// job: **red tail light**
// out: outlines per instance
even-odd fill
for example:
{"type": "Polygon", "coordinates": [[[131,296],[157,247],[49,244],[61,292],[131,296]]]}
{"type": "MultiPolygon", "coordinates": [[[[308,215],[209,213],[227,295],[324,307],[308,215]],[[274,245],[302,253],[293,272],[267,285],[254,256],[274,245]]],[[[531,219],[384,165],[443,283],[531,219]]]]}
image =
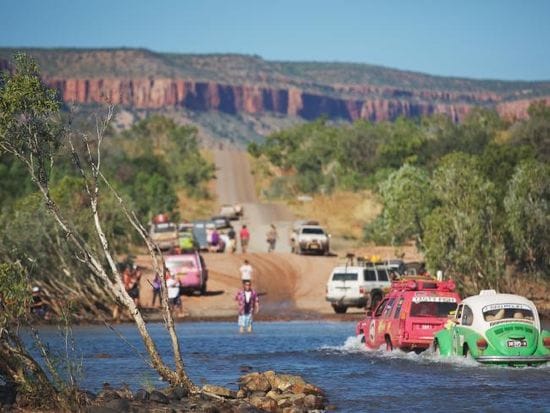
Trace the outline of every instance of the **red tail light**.
{"type": "Polygon", "coordinates": [[[360,294],[364,294],[365,292],[364,288],[362,287],[360,287],[359,290],[360,294]]]}
{"type": "Polygon", "coordinates": [[[488,344],[486,340],[483,338],[479,338],[476,343],[477,347],[481,350],[486,350],[488,346],[488,344]]]}
{"type": "Polygon", "coordinates": [[[546,348],[550,348],[550,337],[544,337],[543,339],[543,343],[546,348]]]}

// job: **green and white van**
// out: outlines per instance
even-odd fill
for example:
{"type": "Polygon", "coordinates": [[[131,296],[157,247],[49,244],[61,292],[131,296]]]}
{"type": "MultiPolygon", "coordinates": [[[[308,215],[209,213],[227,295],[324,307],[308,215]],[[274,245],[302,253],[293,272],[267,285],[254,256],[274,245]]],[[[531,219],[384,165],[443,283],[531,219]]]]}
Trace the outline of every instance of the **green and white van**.
{"type": "Polygon", "coordinates": [[[509,294],[499,294],[492,290],[482,290],[479,295],[466,298],[458,305],[453,318],[448,321],[444,329],[438,332],[435,336],[433,344],[434,351],[443,356],[457,356],[471,357],[482,363],[498,364],[515,366],[540,365],[550,361],[550,331],[542,330],[538,313],[534,304],[529,300],[520,296],[509,294]]]}

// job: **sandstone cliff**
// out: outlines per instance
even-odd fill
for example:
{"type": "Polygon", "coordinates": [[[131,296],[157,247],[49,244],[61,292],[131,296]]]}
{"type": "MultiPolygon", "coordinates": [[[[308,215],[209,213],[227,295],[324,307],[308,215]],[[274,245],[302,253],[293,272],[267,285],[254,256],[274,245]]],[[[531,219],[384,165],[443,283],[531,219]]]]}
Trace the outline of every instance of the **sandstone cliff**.
{"type": "MultiPolygon", "coordinates": [[[[441,113],[448,115],[455,121],[460,121],[473,105],[496,105],[500,100],[498,96],[483,93],[457,94],[447,92],[427,91],[415,92],[386,88],[367,91],[365,87],[358,87],[352,94],[363,94],[363,98],[336,97],[337,88],[333,93],[323,95],[309,92],[295,87],[283,88],[274,88],[252,85],[233,85],[187,79],[151,78],[136,78],[132,79],[120,78],[45,78],[46,82],[51,86],[58,89],[63,100],[68,103],[110,103],[140,109],[154,109],[182,107],[194,111],[219,111],[229,114],[243,113],[258,114],[269,112],[298,117],[310,120],[323,116],[348,120],[367,119],[373,121],[392,120],[400,116],[413,117],[441,113]]],[[[497,106],[505,113],[509,113],[508,104],[497,106]]],[[[513,112],[519,116],[524,116],[522,110],[513,112]]],[[[352,89],[347,87],[346,93],[352,89]]]]}
{"type": "MultiPolygon", "coordinates": [[[[256,115],[268,113],[311,120],[320,116],[351,121],[361,119],[375,121],[392,120],[400,116],[413,117],[440,113],[448,115],[455,121],[460,121],[474,105],[497,109],[503,115],[518,118],[525,117],[528,104],[535,99],[550,98],[550,82],[503,82],[439,77],[367,65],[331,63],[270,62],[254,56],[230,55],[185,55],[161,54],[139,49],[97,50],[61,50],[31,49],[26,51],[36,57],[41,66],[45,81],[58,90],[63,100],[68,103],[95,104],[111,103],[131,109],[185,109],[196,112],[218,112],[231,115],[242,114],[256,115]]],[[[8,69],[8,61],[14,50],[0,48],[0,69],[8,69]]]]}

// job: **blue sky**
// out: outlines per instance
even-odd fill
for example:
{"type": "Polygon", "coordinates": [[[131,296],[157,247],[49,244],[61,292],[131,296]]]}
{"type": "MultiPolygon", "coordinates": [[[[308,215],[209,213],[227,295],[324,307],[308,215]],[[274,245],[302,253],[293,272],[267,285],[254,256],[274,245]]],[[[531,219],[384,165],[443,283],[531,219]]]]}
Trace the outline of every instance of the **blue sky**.
{"type": "Polygon", "coordinates": [[[550,80],[550,1],[540,0],[388,0],[384,1],[334,0],[206,0],[200,1],[170,0],[145,1],[133,0],[0,0],[0,46],[21,47],[143,47],[157,51],[192,53],[230,52],[259,55],[270,60],[346,61],[368,63],[447,76],[502,79],[550,80]]]}

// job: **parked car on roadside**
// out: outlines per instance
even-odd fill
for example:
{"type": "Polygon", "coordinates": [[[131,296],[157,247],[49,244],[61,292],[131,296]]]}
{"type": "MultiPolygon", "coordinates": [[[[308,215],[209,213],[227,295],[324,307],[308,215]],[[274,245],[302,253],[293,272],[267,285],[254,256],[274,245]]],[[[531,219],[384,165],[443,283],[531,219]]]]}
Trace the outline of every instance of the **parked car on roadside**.
{"type": "Polygon", "coordinates": [[[328,255],[330,251],[330,236],[316,221],[299,221],[294,224],[290,238],[291,252],[299,254],[311,253],[328,255]]]}
{"type": "Polygon", "coordinates": [[[389,351],[395,349],[421,351],[427,349],[433,341],[434,334],[442,328],[448,319],[448,314],[461,300],[453,281],[438,281],[428,277],[411,277],[392,282],[391,290],[373,311],[368,310],[364,319],[359,322],[356,327],[356,333],[369,349],[377,349],[383,346],[389,351]]]}
{"type": "Polygon", "coordinates": [[[542,329],[538,313],[534,303],[521,296],[509,294],[499,294],[494,290],[482,290],[479,295],[468,297],[457,306],[454,318],[447,326],[436,334],[433,343],[433,348],[436,353],[445,356],[458,356],[471,357],[481,363],[517,366],[527,366],[544,364],[550,361],[550,331],[542,329]]]}
{"type": "Polygon", "coordinates": [[[207,225],[209,221],[202,220],[192,221],[193,227],[193,233],[199,245],[199,250],[204,251],[208,251],[207,229],[207,225]]]}
{"type": "Polygon", "coordinates": [[[391,285],[391,281],[389,277],[389,268],[385,265],[351,266],[337,266],[332,271],[326,286],[326,299],[332,306],[336,313],[345,313],[349,307],[353,307],[362,308],[368,305],[374,305],[382,299],[384,295],[389,289],[391,285]]]}
{"type": "Polygon", "coordinates": [[[162,250],[168,250],[178,245],[178,229],[177,225],[171,222],[163,222],[161,223],[152,223],[150,226],[149,235],[152,241],[162,250]]]}
{"type": "Polygon", "coordinates": [[[179,246],[181,250],[185,252],[188,251],[199,250],[200,246],[198,241],[195,236],[194,231],[194,225],[191,223],[180,223],[178,226],[178,230],[179,246]]]}
{"type": "Polygon", "coordinates": [[[214,225],[217,230],[228,230],[232,225],[230,221],[230,219],[225,216],[212,216],[211,221],[214,225]]]}
{"type": "Polygon", "coordinates": [[[225,204],[221,206],[218,216],[226,217],[230,220],[237,220],[243,216],[243,208],[242,206],[238,204],[233,205],[227,204],[225,204]]]}
{"type": "Polygon", "coordinates": [[[170,273],[176,277],[180,284],[180,289],[182,293],[196,292],[197,291],[201,294],[205,294],[207,290],[208,272],[203,258],[197,250],[193,252],[166,256],[164,260],[166,266],[170,273]]]}

